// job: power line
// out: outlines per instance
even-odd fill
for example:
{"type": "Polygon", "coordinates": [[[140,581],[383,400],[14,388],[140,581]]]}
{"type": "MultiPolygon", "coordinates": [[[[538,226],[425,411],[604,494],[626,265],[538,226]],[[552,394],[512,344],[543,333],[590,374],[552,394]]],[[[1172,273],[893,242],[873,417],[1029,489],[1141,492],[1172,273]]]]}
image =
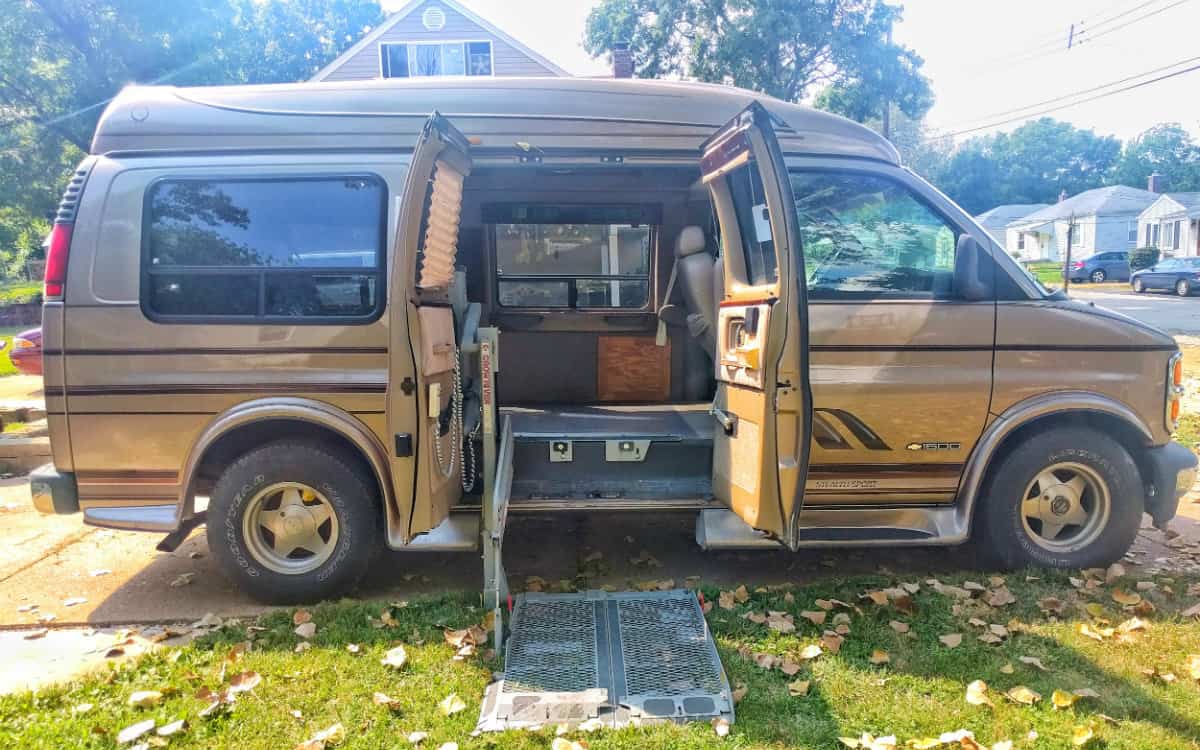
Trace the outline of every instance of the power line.
{"type": "Polygon", "coordinates": [[[1186,64],[1200,61],[1200,55],[1147,71],[1103,84],[1091,88],[1056,96],[1020,107],[990,114],[976,118],[967,122],[986,120],[998,117],[1003,117],[1057,102],[1067,98],[1073,98],[1105,89],[1186,64]]]}
{"type": "MultiPolygon", "coordinates": [[[[1074,101],[1069,102],[1019,116],[979,126],[945,134],[939,134],[933,139],[952,138],[1017,122],[1036,117],[1056,111],[1139,88],[1192,72],[1200,69],[1200,65],[1194,65],[1187,68],[1150,79],[1074,101]]],[[[1149,71],[1133,78],[1150,74],[1155,71],[1149,71]]],[[[1114,82],[1098,88],[1105,88],[1119,82],[1114,82]]],[[[1061,98],[1071,98],[1079,94],[1073,94],[1061,98]]],[[[1188,61],[1183,61],[1175,65],[1183,64],[1188,61]]]]}
{"type": "Polygon", "coordinates": [[[1078,44],[1084,44],[1096,39],[1123,29],[1147,19],[1179,6],[1190,0],[1178,0],[1169,5],[1154,10],[1146,14],[1130,20],[1125,23],[1118,26],[1106,29],[1096,34],[1092,34],[1085,28],[1081,33],[1081,38],[1078,44]]]}

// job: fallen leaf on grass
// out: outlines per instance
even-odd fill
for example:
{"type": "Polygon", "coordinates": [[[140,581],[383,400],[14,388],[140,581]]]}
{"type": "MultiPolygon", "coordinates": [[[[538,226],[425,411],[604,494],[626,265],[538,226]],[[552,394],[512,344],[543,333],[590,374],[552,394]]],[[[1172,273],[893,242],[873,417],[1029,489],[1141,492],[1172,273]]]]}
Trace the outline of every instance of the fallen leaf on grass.
{"type": "Polygon", "coordinates": [[[128,705],[139,708],[145,708],[157,705],[161,700],[163,696],[160,691],[150,690],[145,690],[141,691],[136,691],[130,695],[127,701],[128,705]]]}
{"type": "Polygon", "coordinates": [[[745,585],[741,585],[733,591],[733,595],[737,602],[744,603],[749,600],[750,596],[745,585]]]}
{"type": "Polygon", "coordinates": [[[1072,731],[1072,743],[1074,746],[1081,747],[1087,744],[1094,736],[1094,731],[1091,725],[1075,726],[1072,731]]]}
{"type": "Polygon", "coordinates": [[[1121,589],[1117,589],[1112,592],[1111,596],[1114,601],[1123,606],[1134,606],[1142,602],[1142,597],[1135,592],[1128,592],[1121,589]]]}
{"type": "Polygon", "coordinates": [[[962,639],[963,637],[961,633],[952,633],[939,636],[939,641],[943,643],[948,648],[955,648],[961,645],[962,639]]]}
{"type": "Polygon", "coordinates": [[[466,709],[466,703],[455,693],[451,693],[438,704],[441,713],[448,716],[466,709]]]}
{"type": "Polygon", "coordinates": [[[789,693],[792,697],[803,697],[808,694],[810,686],[810,680],[797,680],[787,684],[787,686],[789,693]]]}
{"type": "Polygon", "coordinates": [[[1149,628],[1149,622],[1140,618],[1135,616],[1119,624],[1117,627],[1118,632],[1125,633],[1130,633],[1136,631],[1143,631],[1149,628]]]}
{"type": "Polygon", "coordinates": [[[785,658],[779,666],[781,672],[783,672],[786,676],[791,677],[798,673],[801,669],[801,665],[797,663],[785,658]]]}
{"type": "Polygon", "coordinates": [[[770,612],[766,624],[769,629],[785,634],[794,632],[796,628],[792,616],[789,614],[781,612],[770,612]]]}
{"type": "Polygon", "coordinates": [[[1115,631],[1111,628],[1094,628],[1087,623],[1079,623],[1078,630],[1080,634],[1097,641],[1102,641],[1107,637],[1111,637],[1115,631]]]}
{"type": "Polygon", "coordinates": [[[458,742],[446,742],[439,746],[438,750],[459,750],[458,742]]]}
{"type": "Polygon", "coordinates": [[[1027,665],[1032,666],[1042,671],[1050,671],[1044,665],[1038,657],[1022,656],[1018,660],[1027,665]]]}
{"type": "Polygon", "coordinates": [[[822,647],[816,644],[810,644],[800,651],[800,657],[805,660],[811,660],[819,657],[822,653],[822,647]]]}
{"type": "Polygon", "coordinates": [[[561,737],[557,737],[552,741],[551,750],[586,750],[587,746],[586,744],[578,741],[574,741],[561,737]]]}
{"type": "Polygon", "coordinates": [[[1051,700],[1054,710],[1060,710],[1070,708],[1081,697],[1075,693],[1068,692],[1057,689],[1052,694],[1051,700]]]}
{"type": "Polygon", "coordinates": [[[187,723],[185,719],[180,719],[160,727],[156,731],[157,736],[166,737],[172,736],[182,731],[187,728],[187,723]]]}
{"type": "Polygon", "coordinates": [[[821,638],[821,645],[827,650],[833,653],[839,653],[845,639],[836,632],[825,631],[821,638]]]}
{"type": "MultiPolygon", "coordinates": [[[[725,737],[729,735],[730,731],[730,724],[728,720],[722,717],[718,717],[713,719],[711,723],[715,733],[719,737],[725,737]]],[[[558,750],[558,748],[554,748],[554,750],[558,750]]]]}
{"type": "Polygon", "coordinates": [[[309,639],[314,636],[317,628],[316,624],[311,622],[304,622],[295,628],[294,632],[298,636],[305,639],[309,639]]]}
{"type": "Polygon", "coordinates": [[[874,650],[869,658],[870,663],[877,665],[882,665],[890,662],[890,655],[885,651],[878,649],[874,650]]]}
{"type": "Polygon", "coordinates": [[[867,592],[860,597],[862,599],[866,599],[880,606],[885,606],[889,603],[889,599],[886,593],[881,590],[867,592]]]}
{"type": "Polygon", "coordinates": [[[744,683],[738,682],[732,691],[731,696],[735,705],[739,703],[745,697],[748,692],[748,686],[744,683]]]}
{"type": "Polygon", "coordinates": [[[1126,575],[1126,569],[1119,563],[1115,563],[1110,565],[1105,572],[1105,580],[1106,584],[1111,584],[1122,577],[1126,575]]]}
{"type": "Polygon", "coordinates": [[[816,599],[814,603],[819,609],[827,611],[831,611],[835,607],[834,603],[830,600],[822,599],[816,599]]]}
{"type": "Polygon", "coordinates": [[[245,692],[252,690],[261,682],[261,675],[253,671],[247,671],[236,674],[230,678],[229,684],[229,688],[232,693],[245,692]]]}
{"type": "Polygon", "coordinates": [[[1101,696],[1096,691],[1090,688],[1082,688],[1072,691],[1074,694],[1080,698],[1098,698],[1101,696]]]}
{"type": "Polygon", "coordinates": [[[983,600],[992,607],[1002,607],[1016,602],[1016,599],[1007,588],[998,588],[987,593],[983,600]]]}
{"type": "Polygon", "coordinates": [[[721,609],[730,610],[734,609],[736,605],[736,601],[732,592],[726,591],[720,591],[718,599],[718,605],[721,609]]]}
{"type": "Polygon", "coordinates": [[[1010,675],[1015,673],[1015,668],[1011,663],[1007,663],[1000,667],[999,671],[1004,674],[1010,675]]]}
{"type": "Polygon", "coordinates": [[[295,750],[324,750],[326,747],[339,744],[345,739],[345,729],[341,723],[337,723],[329,727],[316,733],[313,737],[295,746],[295,750]]]}
{"type": "Polygon", "coordinates": [[[975,680],[968,685],[966,691],[965,699],[968,704],[975,705],[985,705],[992,706],[993,704],[988,695],[988,685],[983,680],[975,680]]]}
{"type": "Polygon", "coordinates": [[[312,648],[311,642],[304,641],[297,644],[294,649],[294,653],[302,653],[312,648]]]}
{"type": "Polygon", "coordinates": [[[311,621],[312,617],[310,612],[301,609],[296,611],[293,616],[293,626],[299,626],[311,621]]]}
{"type": "Polygon", "coordinates": [[[1188,655],[1186,664],[1189,675],[1194,680],[1200,680],[1200,655],[1196,654],[1188,655]]]}
{"type": "Polygon", "coordinates": [[[372,697],[372,701],[376,705],[384,706],[390,710],[394,711],[398,711],[401,705],[399,700],[393,698],[382,692],[375,692],[372,697]]]}
{"type": "Polygon", "coordinates": [[[892,619],[888,625],[896,632],[902,634],[908,633],[911,627],[906,623],[892,619]]]}
{"type": "Polygon", "coordinates": [[[1200,616],[1200,602],[1186,609],[1181,612],[1181,616],[1186,618],[1189,617],[1195,617],[1200,616]]]}
{"type": "Polygon", "coordinates": [[[1059,599],[1055,597],[1046,597],[1038,600],[1038,606],[1040,610],[1047,614],[1060,615],[1065,611],[1065,604],[1059,599]]]}
{"type": "Polygon", "coordinates": [[[765,613],[751,611],[743,615],[744,618],[756,624],[762,625],[766,623],[768,618],[765,613]]]}
{"type": "Polygon", "coordinates": [[[1032,705],[1041,700],[1042,696],[1038,693],[1027,687],[1022,685],[1018,685],[1008,690],[1005,694],[1009,699],[1017,703],[1025,705],[1032,705]]]}
{"type": "Polygon", "coordinates": [[[152,718],[144,721],[136,723],[125,728],[120,731],[116,737],[118,744],[125,744],[134,741],[154,729],[156,722],[152,718]]]}
{"type": "Polygon", "coordinates": [[[90,703],[82,703],[77,705],[72,708],[72,713],[78,715],[90,712],[94,708],[94,704],[90,703]]]}
{"type": "Polygon", "coordinates": [[[816,625],[822,625],[826,622],[827,615],[827,611],[801,611],[801,616],[816,625]]]}
{"type": "Polygon", "coordinates": [[[406,738],[408,743],[414,745],[418,745],[428,737],[428,733],[421,731],[415,731],[408,734],[406,738]]]}

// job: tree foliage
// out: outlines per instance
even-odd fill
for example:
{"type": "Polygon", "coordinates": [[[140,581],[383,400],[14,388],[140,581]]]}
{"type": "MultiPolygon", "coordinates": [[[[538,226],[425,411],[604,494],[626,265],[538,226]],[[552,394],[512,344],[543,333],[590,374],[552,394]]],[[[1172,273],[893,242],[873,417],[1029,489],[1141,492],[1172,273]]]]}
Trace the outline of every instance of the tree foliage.
{"type": "Polygon", "coordinates": [[[1167,191],[1200,191],[1200,147],[1193,140],[1188,132],[1178,123],[1162,123],[1145,131],[1127,144],[1119,161],[1114,167],[1112,179],[1115,183],[1145,188],[1150,174],[1157,172],[1164,177],[1167,191]]]}
{"type": "Polygon", "coordinates": [[[23,231],[52,212],[68,173],[88,149],[93,129],[107,102],[125,85],[157,83],[187,85],[284,82],[305,80],[383,18],[377,0],[194,0],[185,4],[152,0],[0,0],[0,133],[0,206],[8,209],[0,218],[0,242],[23,231]]]}
{"type": "Polygon", "coordinates": [[[888,41],[889,32],[900,17],[901,8],[878,0],[604,0],[588,15],[584,47],[594,56],[609,52],[618,42],[629,42],[637,76],[651,78],[684,77],[739,86],[795,102],[820,93],[826,107],[861,121],[880,112],[888,99],[908,115],[921,115],[933,104],[929,83],[920,71],[923,60],[909,48],[888,41]]]}

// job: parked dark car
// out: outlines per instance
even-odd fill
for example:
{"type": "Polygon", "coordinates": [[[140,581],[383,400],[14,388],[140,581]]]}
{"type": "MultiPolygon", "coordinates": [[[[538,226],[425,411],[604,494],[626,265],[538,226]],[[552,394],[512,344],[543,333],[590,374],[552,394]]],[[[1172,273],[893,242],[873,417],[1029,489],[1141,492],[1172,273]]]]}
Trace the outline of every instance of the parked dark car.
{"type": "MultiPolygon", "coordinates": [[[[1096,283],[1107,281],[1124,281],[1130,279],[1131,270],[1129,265],[1128,252],[1122,251],[1108,251],[1094,254],[1090,257],[1072,262],[1069,275],[1072,282],[1090,281],[1096,283]]],[[[1064,270],[1064,276],[1068,275],[1064,270]]]]}
{"type": "Polygon", "coordinates": [[[19,333],[13,337],[11,341],[0,341],[0,350],[7,350],[11,361],[19,372],[29,375],[43,375],[42,356],[42,333],[40,328],[34,328],[19,333]]]}
{"type": "Polygon", "coordinates": [[[1200,258],[1192,257],[1188,258],[1171,258],[1163,260],[1151,267],[1132,274],[1131,283],[1134,292],[1139,293],[1155,290],[1164,290],[1171,291],[1180,296],[1189,296],[1196,291],[1200,291],[1200,258]]]}

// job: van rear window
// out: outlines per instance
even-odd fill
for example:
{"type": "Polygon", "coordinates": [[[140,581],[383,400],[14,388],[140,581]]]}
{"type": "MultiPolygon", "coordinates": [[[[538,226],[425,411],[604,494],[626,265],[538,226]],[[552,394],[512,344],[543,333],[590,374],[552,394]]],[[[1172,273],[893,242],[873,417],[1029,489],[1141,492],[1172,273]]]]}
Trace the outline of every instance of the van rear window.
{"type": "Polygon", "coordinates": [[[377,177],[333,177],[241,180],[157,180],[146,196],[142,272],[142,307],[150,317],[189,320],[225,319],[230,322],[256,322],[269,320],[363,322],[377,318],[383,307],[386,187],[377,177]]]}

